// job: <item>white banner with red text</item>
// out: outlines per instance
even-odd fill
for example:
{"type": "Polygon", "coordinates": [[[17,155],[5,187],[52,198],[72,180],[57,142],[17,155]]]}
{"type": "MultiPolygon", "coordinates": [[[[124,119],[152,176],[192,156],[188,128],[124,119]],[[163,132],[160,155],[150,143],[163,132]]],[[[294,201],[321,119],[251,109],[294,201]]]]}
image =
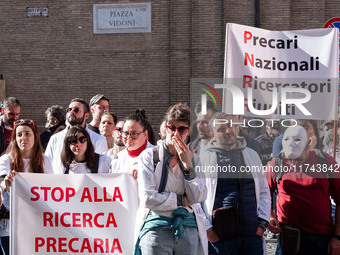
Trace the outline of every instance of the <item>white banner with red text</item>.
{"type": "Polygon", "coordinates": [[[236,24],[227,24],[225,51],[224,85],[214,88],[223,88],[223,111],[232,114],[236,114],[251,117],[288,119],[335,119],[337,115],[338,76],[339,62],[339,32],[336,28],[287,31],[272,31],[236,24]]]}
{"type": "Polygon", "coordinates": [[[136,213],[138,208],[137,184],[130,174],[86,174],[64,175],[21,173],[16,176],[11,189],[11,255],[66,254],[133,254],[134,248],[133,239],[136,213]]]}

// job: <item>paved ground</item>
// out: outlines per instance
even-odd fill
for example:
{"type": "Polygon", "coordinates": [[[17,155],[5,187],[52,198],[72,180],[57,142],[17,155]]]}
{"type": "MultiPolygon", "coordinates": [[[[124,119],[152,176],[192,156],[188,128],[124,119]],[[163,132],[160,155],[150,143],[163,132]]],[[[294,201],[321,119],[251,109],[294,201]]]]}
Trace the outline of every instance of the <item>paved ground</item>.
{"type": "Polygon", "coordinates": [[[277,239],[269,238],[268,234],[269,233],[265,232],[266,240],[266,245],[267,255],[275,255],[276,247],[277,243],[277,239]]]}

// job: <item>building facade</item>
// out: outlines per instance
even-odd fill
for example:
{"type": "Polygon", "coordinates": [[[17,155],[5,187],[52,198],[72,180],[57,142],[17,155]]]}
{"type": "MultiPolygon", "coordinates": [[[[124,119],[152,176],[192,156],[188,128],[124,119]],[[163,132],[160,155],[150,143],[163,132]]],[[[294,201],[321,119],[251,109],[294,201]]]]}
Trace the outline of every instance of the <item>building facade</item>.
{"type": "Polygon", "coordinates": [[[261,0],[151,0],[151,33],[93,34],[93,4],[140,3],[148,1],[88,0],[60,0],[56,1],[2,0],[0,4],[0,21],[1,27],[0,46],[0,72],[6,82],[6,96],[16,96],[22,103],[22,117],[34,119],[40,127],[44,127],[45,119],[44,113],[47,107],[57,104],[66,107],[72,98],[81,97],[88,101],[93,95],[101,93],[110,98],[110,110],[123,118],[138,108],[144,108],[154,128],[158,126],[167,108],[172,104],[180,101],[189,103],[190,78],[222,78],[223,74],[225,27],[227,22],[236,23],[274,30],[289,30],[321,28],[328,19],[339,15],[340,0],[313,0],[308,2],[300,0],[277,1],[261,0]],[[48,8],[48,16],[27,17],[27,8],[48,8]]]}

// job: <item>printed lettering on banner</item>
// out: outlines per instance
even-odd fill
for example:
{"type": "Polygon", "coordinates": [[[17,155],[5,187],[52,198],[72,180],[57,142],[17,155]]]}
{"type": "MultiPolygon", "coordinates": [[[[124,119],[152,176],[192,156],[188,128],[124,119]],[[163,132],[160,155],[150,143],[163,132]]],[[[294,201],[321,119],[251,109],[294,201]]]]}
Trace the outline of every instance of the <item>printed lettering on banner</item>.
{"type": "Polygon", "coordinates": [[[132,254],[134,249],[133,238],[135,220],[138,204],[138,198],[136,184],[132,177],[127,174],[96,174],[62,175],[38,174],[20,174],[16,176],[11,189],[12,208],[11,213],[11,250],[13,255],[22,254],[78,254],[132,254]]]}

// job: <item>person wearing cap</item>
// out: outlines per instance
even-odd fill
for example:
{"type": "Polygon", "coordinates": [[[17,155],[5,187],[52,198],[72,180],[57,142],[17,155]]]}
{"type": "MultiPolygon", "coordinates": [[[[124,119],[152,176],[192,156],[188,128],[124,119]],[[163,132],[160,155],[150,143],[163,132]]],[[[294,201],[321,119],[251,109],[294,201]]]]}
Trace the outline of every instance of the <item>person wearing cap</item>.
{"type": "Polygon", "coordinates": [[[272,153],[273,147],[273,143],[276,137],[278,137],[280,130],[279,125],[280,127],[280,122],[277,120],[269,120],[266,125],[266,133],[256,138],[256,141],[260,143],[261,149],[261,155],[262,164],[265,165],[271,160],[273,156],[272,153]]]}
{"type": "Polygon", "coordinates": [[[89,106],[87,102],[80,98],[73,98],[67,110],[67,120],[68,124],[66,128],[60,132],[56,134],[52,135],[47,146],[45,153],[52,161],[54,173],[60,174],[64,173],[64,168],[61,162],[61,153],[63,149],[64,144],[64,140],[69,129],[74,126],[79,126],[86,129],[89,134],[96,153],[101,154],[105,153],[108,149],[107,142],[104,137],[89,129],[87,125],[86,126],[86,121],[89,117],[89,106]]]}
{"type": "Polygon", "coordinates": [[[340,254],[340,174],[330,170],[337,169],[336,161],[330,155],[321,153],[319,149],[310,149],[311,145],[308,141],[308,136],[304,127],[300,126],[291,126],[284,132],[282,143],[283,148],[281,154],[267,163],[267,179],[271,193],[278,189],[277,210],[277,218],[272,213],[269,228],[273,233],[281,233],[279,239],[281,246],[283,255],[288,255],[293,254],[286,249],[291,249],[292,243],[285,247],[283,240],[286,240],[285,229],[293,230],[296,235],[293,240],[300,240],[300,248],[296,244],[297,255],[313,255],[340,254]],[[332,222],[330,200],[329,193],[336,203],[336,209],[335,224],[332,222]]]}
{"type": "Polygon", "coordinates": [[[99,127],[101,120],[102,114],[109,111],[109,99],[102,94],[98,94],[94,96],[93,96],[90,101],[90,110],[92,115],[92,119],[90,123],[88,124],[88,128],[93,131],[99,134],[100,134],[99,127]]]}

